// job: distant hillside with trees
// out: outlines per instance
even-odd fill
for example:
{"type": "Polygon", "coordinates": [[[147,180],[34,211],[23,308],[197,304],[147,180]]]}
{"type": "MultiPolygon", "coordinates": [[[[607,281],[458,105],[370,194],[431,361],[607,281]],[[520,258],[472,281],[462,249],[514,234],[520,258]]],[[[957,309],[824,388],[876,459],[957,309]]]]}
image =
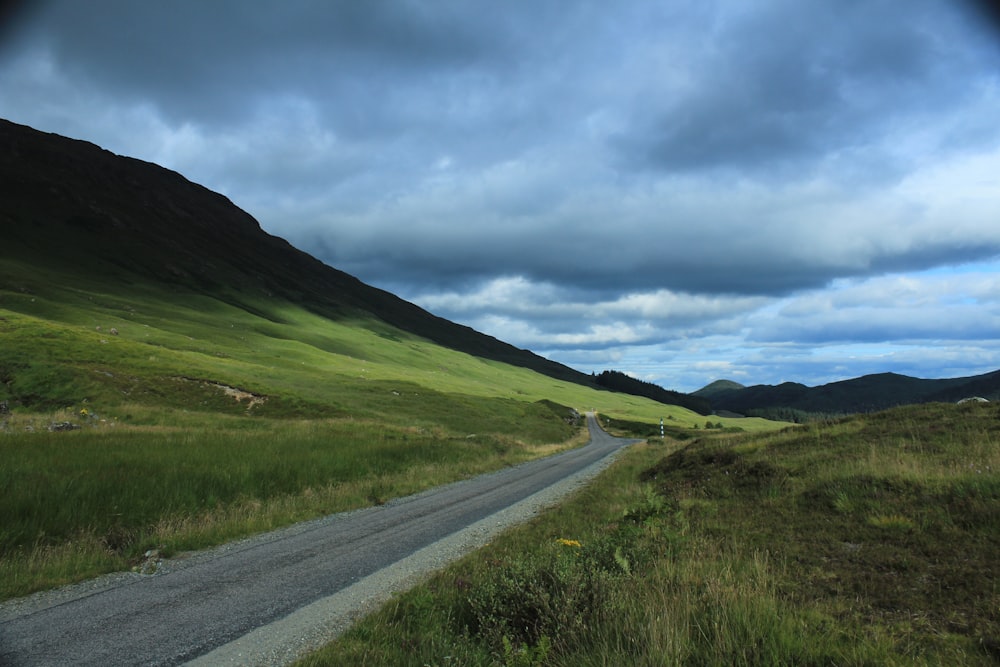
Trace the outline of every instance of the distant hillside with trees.
{"type": "Polygon", "coordinates": [[[946,402],[953,403],[966,398],[981,397],[992,401],[1000,400],[1000,370],[976,376],[940,379],[921,379],[893,373],[879,373],[813,387],[793,382],[787,382],[777,385],[757,385],[746,387],[734,382],[717,381],[692,394],[710,401],[714,410],[788,421],[806,422],[817,419],[850,414],[875,412],[898,406],[934,402],[946,402]]]}
{"type": "Polygon", "coordinates": [[[712,415],[712,405],[708,399],[679,392],[665,389],[658,385],[637,379],[619,371],[611,370],[605,370],[594,378],[599,386],[610,390],[640,396],[651,399],[664,404],[681,406],[702,415],[712,415]]]}

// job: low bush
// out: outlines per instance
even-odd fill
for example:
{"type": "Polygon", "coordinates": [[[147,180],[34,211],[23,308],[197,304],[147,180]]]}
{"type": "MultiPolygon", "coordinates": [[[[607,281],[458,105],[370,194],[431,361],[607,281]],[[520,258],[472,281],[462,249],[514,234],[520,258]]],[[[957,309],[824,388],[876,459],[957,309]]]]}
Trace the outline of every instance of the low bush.
{"type": "Polygon", "coordinates": [[[395,614],[376,613],[304,664],[485,665],[597,666],[602,665],[993,665],[1000,654],[1000,597],[996,556],[1000,549],[1000,419],[995,406],[928,406],[905,408],[765,435],[704,434],[697,441],[673,444],[665,457],[660,445],[637,445],[576,497],[462,561],[394,602],[395,614]],[[423,635],[409,634],[405,650],[398,650],[401,624],[416,622],[402,611],[413,596],[422,600],[423,635]]]}

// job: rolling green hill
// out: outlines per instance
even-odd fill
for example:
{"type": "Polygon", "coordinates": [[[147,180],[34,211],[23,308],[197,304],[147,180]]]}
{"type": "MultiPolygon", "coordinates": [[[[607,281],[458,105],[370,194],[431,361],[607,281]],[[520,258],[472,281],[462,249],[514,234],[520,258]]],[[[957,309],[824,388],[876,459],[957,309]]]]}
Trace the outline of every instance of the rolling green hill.
{"type": "MultiPolygon", "coordinates": [[[[579,412],[596,409],[617,419],[651,424],[664,417],[677,429],[694,429],[703,417],[683,408],[597,388],[589,376],[438,317],[330,267],[261,230],[255,221],[225,198],[155,165],[113,155],[92,145],[0,121],[0,468],[0,599],[143,563],[142,553],[198,548],[323,514],[371,504],[581,444],[579,412]]],[[[723,420],[744,430],[774,429],[765,419],[723,420]]]]}
{"type": "MultiPolygon", "coordinates": [[[[371,380],[379,363],[383,379],[404,379],[440,390],[504,394],[522,381],[502,382],[482,370],[490,361],[517,367],[587,388],[603,389],[593,377],[439,317],[327,265],[262,231],[256,221],[225,198],[157,165],[112,154],[93,145],[0,120],[0,226],[0,308],[38,318],[35,322],[8,316],[0,322],[11,336],[52,351],[47,358],[17,347],[12,337],[0,357],[0,398],[27,407],[69,406],[110,385],[109,395],[143,396],[145,377],[185,376],[274,396],[265,411],[284,399],[324,406],[325,411],[344,402],[342,391],[333,399],[319,390],[303,393],[270,384],[295,374],[273,346],[285,347],[307,376],[319,368],[360,377],[356,361],[365,361],[363,375],[371,380]],[[95,370],[95,362],[120,364],[119,351],[135,365],[132,374],[95,370]],[[38,334],[40,325],[69,325],[55,344],[46,346],[55,333],[38,334]],[[94,340],[113,346],[95,353],[94,340]],[[144,345],[155,345],[159,354],[144,354],[144,345]],[[74,347],[73,359],[56,358],[74,347]],[[135,378],[128,387],[121,374],[135,378]],[[477,359],[471,369],[466,354],[477,359]]],[[[528,385],[546,382],[527,373],[528,385]]]]}
{"type": "Polygon", "coordinates": [[[619,371],[605,371],[595,376],[597,384],[608,389],[646,397],[665,404],[681,406],[703,415],[712,414],[710,402],[703,397],[684,394],[678,392],[667,390],[655,384],[637,379],[619,371]]]}
{"type": "MultiPolygon", "coordinates": [[[[260,229],[258,222],[227,199],[156,165],[112,154],[88,143],[41,132],[0,120],[0,219],[4,231],[0,258],[17,261],[112,284],[151,285],[170,288],[177,293],[203,295],[252,313],[265,302],[288,302],[328,319],[370,317],[450,348],[477,356],[528,368],[560,379],[590,385],[589,376],[433,315],[416,306],[324,264],[260,229]]],[[[266,309],[256,313],[268,319],[277,319],[266,309]]]]}

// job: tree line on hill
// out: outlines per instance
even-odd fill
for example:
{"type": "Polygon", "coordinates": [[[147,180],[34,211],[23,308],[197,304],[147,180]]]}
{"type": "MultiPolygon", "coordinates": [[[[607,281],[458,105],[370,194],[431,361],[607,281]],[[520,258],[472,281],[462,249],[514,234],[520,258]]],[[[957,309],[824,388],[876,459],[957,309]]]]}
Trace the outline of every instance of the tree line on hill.
{"type": "Polygon", "coordinates": [[[681,406],[702,415],[709,415],[713,412],[711,402],[707,399],[666,389],[656,384],[640,380],[619,371],[607,370],[593,376],[594,380],[598,386],[614,391],[645,397],[664,404],[681,406]]]}
{"type": "Polygon", "coordinates": [[[1000,370],[969,377],[938,379],[920,379],[892,373],[874,374],[814,387],[788,381],[779,385],[756,385],[747,387],[735,382],[719,380],[689,395],[665,389],[661,386],[632,377],[621,371],[606,370],[590,376],[592,383],[601,388],[648,398],[664,404],[681,406],[703,415],[744,416],[799,423],[835,418],[850,414],[874,412],[901,405],[932,402],[952,402],[971,397],[1000,401],[1000,370]]]}
{"type": "Polygon", "coordinates": [[[778,385],[757,385],[746,387],[733,382],[717,382],[693,393],[710,401],[715,411],[797,422],[806,422],[852,414],[875,412],[902,405],[938,402],[954,402],[975,397],[992,401],[1000,400],[1000,370],[975,376],[939,379],[921,379],[893,373],[878,373],[813,387],[789,381],[778,385]]]}

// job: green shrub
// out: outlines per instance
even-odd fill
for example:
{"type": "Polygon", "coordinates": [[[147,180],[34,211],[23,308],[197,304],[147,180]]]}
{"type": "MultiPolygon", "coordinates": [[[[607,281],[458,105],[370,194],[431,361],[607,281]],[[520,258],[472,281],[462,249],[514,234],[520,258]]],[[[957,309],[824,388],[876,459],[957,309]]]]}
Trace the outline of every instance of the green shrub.
{"type": "Polygon", "coordinates": [[[505,641],[516,647],[538,646],[543,642],[551,642],[558,651],[586,640],[588,628],[599,621],[612,594],[613,580],[617,573],[604,568],[581,547],[558,543],[492,568],[483,581],[470,590],[465,616],[470,633],[480,638],[497,651],[503,652],[505,641]]]}

